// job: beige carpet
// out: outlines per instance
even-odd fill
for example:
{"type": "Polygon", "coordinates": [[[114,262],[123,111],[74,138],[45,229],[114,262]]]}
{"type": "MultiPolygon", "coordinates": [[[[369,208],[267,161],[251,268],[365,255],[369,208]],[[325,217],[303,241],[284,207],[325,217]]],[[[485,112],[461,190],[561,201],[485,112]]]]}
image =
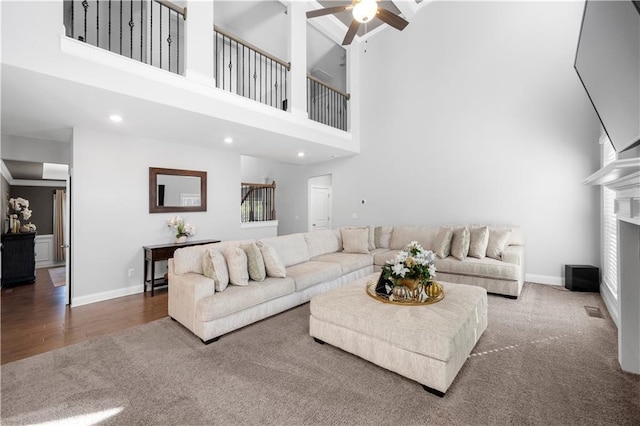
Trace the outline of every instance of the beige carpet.
{"type": "Polygon", "coordinates": [[[448,424],[459,425],[637,425],[640,419],[640,377],[621,372],[617,360],[616,328],[610,319],[588,317],[583,306],[603,307],[599,294],[569,292],[561,288],[526,283],[521,299],[511,300],[496,296],[489,296],[489,326],[443,399],[423,391],[420,385],[331,346],[317,344],[308,335],[308,303],[225,336],[219,341],[207,346],[176,322],[167,318],[106,337],[1,366],[2,392],[1,424],[5,425],[28,424],[58,420],[66,423],[91,423],[126,425],[139,424],[159,425],[248,424],[300,425],[305,424],[376,425],[448,424]]]}
{"type": "Polygon", "coordinates": [[[65,267],[60,267],[56,268],[49,268],[48,270],[53,286],[56,287],[65,286],[66,284],[65,267]]]}

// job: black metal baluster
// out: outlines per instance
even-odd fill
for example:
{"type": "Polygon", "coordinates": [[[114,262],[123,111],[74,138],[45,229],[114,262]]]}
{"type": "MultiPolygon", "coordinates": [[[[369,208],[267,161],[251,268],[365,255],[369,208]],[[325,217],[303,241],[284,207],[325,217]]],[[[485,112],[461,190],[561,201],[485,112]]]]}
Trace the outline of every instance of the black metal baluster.
{"type": "Polygon", "coordinates": [[[254,50],[254,68],[252,78],[253,78],[254,88],[254,95],[253,99],[256,100],[257,96],[257,87],[256,76],[257,78],[256,71],[256,53],[254,50]]]}
{"type": "Polygon", "coordinates": [[[140,0],[140,62],[145,62],[143,59],[143,36],[144,30],[143,32],[144,27],[143,18],[143,9],[144,5],[143,4],[144,0],[140,0]]]}
{"type": "Polygon", "coordinates": [[[244,89],[245,83],[245,70],[246,66],[245,57],[245,52],[246,48],[243,44],[242,51],[242,96],[245,96],[245,87],[244,89]]]}
{"type": "Polygon", "coordinates": [[[162,68],[162,44],[163,46],[162,39],[162,5],[160,5],[159,8],[159,19],[160,23],[159,32],[159,66],[161,70],[162,68]]]}
{"type": "Polygon", "coordinates": [[[130,28],[130,58],[134,57],[133,56],[133,29],[135,25],[135,24],[133,20],[133,0],[130,0],[130,19],[128,24],[130,28]]]}
{"type": "Polygon", "coordinates": [[[149,36],[150,48],[150,53],[149,64],[153,66],[153,6],[154,2],[150,2],[150,32],[149,36]]]}
{"type": "Polygon", "coordinates": [[[74,3],[76,3],[72,0],[71,3],[71,38],[74,39],[75,39],[75,35],[74,20],[75,17],[74,16],[75,11],[74,8],[74,3]]]}
{"type": "Polygon", "coordinates": [[[108,5],[108,17],[109,15],[108,22],[108,50],[111,51],[111,5],[112,1],[110,0],[109,0],[108,5]]]}
{"type": "Polygon", "coordinates": [[[218,44],[219,34],[216,32],[214,32],[215,37],[214,48],[214,74],[216,83],[216,87],[220,87],[218,77],[218,44]]]}
{"type": "Polygon", "coordinates": [[[99,0],[96,0],[96,46],[99,47],[99,39],[100,35],[99,28],[99,0]]]}
{"type": "Polygon", "coordinates": [[[181,75],[180,70],[180,22],[179,17],[180,16],[176,15],[177,36],[177,46],[176,44],[177,49],[177,53],[176,58],[177,62],[176,67],[176,73],[181,75]]]}
{"type": "Polygon", "coordinates": [[[119,28],[120,42],[120,47],[119,54],[122,55],[122,49],[123,31],[122,33],[123,25],[123,3],[121,0],[120,5],[120,24],[119,28]]]}
{"type": "Polygon", "coordinates": [[[270,65],[269,69],[270,79],[270,83],[269,87],[270,93],[270,106],[273,106],[273,61],[274,60],[270,59],[270,65]]]}
{"type": "Polygon", "coordinates": [[[168,70],[171,71],[171,45],[172,41],[171,36],[171,10],[168,10],[168,35],[167,39],[168,47],[168,70]]]}
{"type": "Polygon", "coordinates": [[[221,88],[226,90],[226,88],[224,84],[225,78],[224,67],[226,63],[225,56],[225,48],[226,46],[225,37],[223,34],[222,41],[222,56],[221,69],[220,71],[222,75],[222,84],[221,88]]]}
{"type": "Polygon", "coordinates": [[[82,5],[84,9],[84,36],[82,40],[81,41],[87,42],[87,17],[89,4],[87,0],[82,1],[82,5]]]}

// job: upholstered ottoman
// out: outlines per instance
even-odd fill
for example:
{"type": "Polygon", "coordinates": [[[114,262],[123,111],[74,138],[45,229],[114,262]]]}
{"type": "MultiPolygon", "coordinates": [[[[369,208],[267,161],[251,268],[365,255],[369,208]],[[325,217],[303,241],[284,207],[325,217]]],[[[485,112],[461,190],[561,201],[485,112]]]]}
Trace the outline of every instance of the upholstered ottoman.
{"type": "Polygon", "coordinates": [[[445,298],[438,303],[420,306],[401,306],[378,301],[366,294],[366,283],[378,280],[379,272],[312,298],[310,305],[310,335],[321,343],[325,342],[420,383],[429,391],[443,397],[487,326],[487,291],[479,287],[441,282],[445,292],[445,298]]]}

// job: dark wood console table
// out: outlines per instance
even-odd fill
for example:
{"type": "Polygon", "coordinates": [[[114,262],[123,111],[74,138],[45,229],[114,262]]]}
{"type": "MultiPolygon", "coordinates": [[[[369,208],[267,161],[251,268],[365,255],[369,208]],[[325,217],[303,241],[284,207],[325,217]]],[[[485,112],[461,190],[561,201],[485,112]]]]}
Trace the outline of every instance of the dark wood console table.
{"type": "Polygon", "coordinates": [[[173,257],[175,250],[185,247],[201,245],[220,242],[220,240],[200,240],[198,241],[188,241],[184,243],[174,243],[143,246],[144,254],[144,271],[143,280],[144,290],[146,293],[147,283],[150,283],[152,298],[154,295],[154,288],[160,286],[164,286],[168,284],[164,277],[156,279],[155,276],[155,262],[168,260],[173,257]],[[148,270],[149,263],[151,265],[150,278],[151,279],[147,280],[148,270]]]}

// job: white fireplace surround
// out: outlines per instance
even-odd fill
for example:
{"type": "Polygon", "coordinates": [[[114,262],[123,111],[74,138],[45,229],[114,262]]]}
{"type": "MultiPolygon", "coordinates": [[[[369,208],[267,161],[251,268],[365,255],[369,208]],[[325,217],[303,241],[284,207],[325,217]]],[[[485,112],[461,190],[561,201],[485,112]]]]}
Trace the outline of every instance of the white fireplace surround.
{"type": "Polygon", "coordinates": [[[618,334],[619,364],[624,371],[640,374],[640,158],[630,158],[613,161],[584,180],[584,185],[603,185],[616,192],[614,209],[618,223],[618,296],[619,306],[612,305],[611,301],[603,297],[612,317],[617,318],[618,334]]]}

